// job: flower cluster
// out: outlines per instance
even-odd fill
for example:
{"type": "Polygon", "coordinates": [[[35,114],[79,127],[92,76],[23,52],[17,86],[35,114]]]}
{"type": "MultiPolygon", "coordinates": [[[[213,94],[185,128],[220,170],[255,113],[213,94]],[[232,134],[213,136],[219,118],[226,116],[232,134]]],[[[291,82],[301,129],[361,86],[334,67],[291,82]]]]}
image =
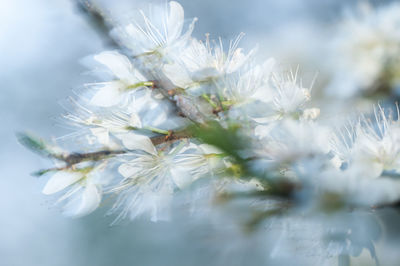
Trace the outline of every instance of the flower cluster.
{"type": "MultiPolygon", "coordinates": [[[[274,58],[262,60],[255,56],[257,49],[246,52],[238,46],[243,34],[227,44],[220,39],[212,41],[208,35],[203,42],[191,36],[197,18],[186,25],[182,5],[171,0],[166,6],[153,8],[150,12],[139,11],[137,19],[125,25],[115,26],[111,33],[124,49],[103,52],[94,56],[95,67],[94,72],[101,80],[87,84],[77,99],[72,99],[73,108],[63,117],[77,129],[70,137],[79,145],[79,151],[67,152],[28,135],[20,135],[20,142],[57,161],[57,167],[40,171],[37,175],[52,174],[42,192],[47,195],[56,194],[65,214],[72,216],[86,215],[99,207],[104,197],[116,198],[109,212],[116,213],[116,221],[141,215],[149,216],[152,221],[167,219],[176,194],[184,190],[195,191],[198,180],[203,180],[221,202],[240,196],[247,197],[273,198],[274,202],[266,211],[303,207],[314,210],[322,208],[367,206],[392,203],[400,200],[400,144],[399,111],[391,112],[378,105],[372,115],[364,114],[339,124],[317,107],[320,102],[311,100],[313,82],[303,84],[299,69],[283,71],[274,58]]],[[[396,23],[390,22],[400,17],[392,8],[388,17],[388,10],[379,11],[376,18],[366,17],[361,23],[354,19],[345,23],[355,41],[342,46],[351,50],[349,60],[360,66],[351,66],[361,87],[368,86],[380,76],[387,63],[397,62],[399,50],[396,23]],[[364,62],[367,52],[368,57],[372,62],[364,62]]]]}

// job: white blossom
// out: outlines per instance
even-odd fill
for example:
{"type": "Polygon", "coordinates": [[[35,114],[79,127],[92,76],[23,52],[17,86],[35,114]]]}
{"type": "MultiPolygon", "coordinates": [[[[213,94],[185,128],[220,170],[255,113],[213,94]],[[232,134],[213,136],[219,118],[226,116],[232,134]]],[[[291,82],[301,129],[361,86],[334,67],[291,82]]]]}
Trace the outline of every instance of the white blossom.
{"type": "Polygon", "coordinates": [[[172,195],[176,189],[182,189],[189,185],[198,178],[206,174],[210,168],[207,157],[196,145],[192,144],[186,147],[183,141],[177,146],[166,153],[157,150],[148,137],[134,134],[122,138],[123,144],[129,149],[143,152],[134,153],[135,158],[131,160],[125,161],[119,166],[118,171],[124,178],[118,186],[113,189],[113,191],[121,191],[119,199],[112,209],[121,211],[116,220],[125,218],[128,214],[131,219],[143,214],[150,214],[152,221],[163,220],[168,218],[169,203],[172,199],[172,195]]]}
{"type": "Polygon", "coordinates": [[[88,84],[86,85],[96,90],[96,91],[89,103],[96,106],[107,107],[113,106],[121,103],[126,98],[124,96],[126,92],[131,91],[144,86],[149,86],[152,82],[147,82],[140,72],[135,69],[129,59],[125,56],[115,51],[107,51],[94,56],[95,60],[107,68],[115,79],[115,80],[103,82],[88,84]]]}
{"type": "Polygon", "coordinates": [[[197,20],[197,18],[193,19],[186,32],[183,32],[184,22],[184,11],[182,7],[178,2],[170,1],[167,6],[164,7],[152,6],[153,9],[147,15],[143,10],[139,10],[141,19],[120,27],[115,30],[115,33],[127,48],[131,49],[134,55],[151,55],[153,54],[162,57],[167,56],[171,53],[176,52],[183,48],[189,39],[194,28],[194,24],[197,20]]]}
{"type": "Polygon", "coordinates": [[[44,187],[42,193],[46,195],[52,195],[61,192],[65,193],[58,199],[56,203],[63,204],[63,213],[68,216],[78,217],[86,215],[98,208],[102,198],[102,186],[109,181],[106,179],[99,177],[100,173],[104,168],[106,164],[102,164],[92,169],[70,170],[62,170],[53,174],[44,187]]]}
{"type": "Polygon", "coordinates": [[[79,128],[83,126],[88,127],[91,135],[87,136],[89,141],[99,143],[105,146],[115,146],[111,139],[111,135],[118,138],[123,135],[132,131],[142,129],[151,131],[153,128],[157,128],[166,123],[169,112],[167,107],[160,101],[153,98],[150,91],[146,89],[142,89],[129,97],[125,98],[125,103],[119,107],[114,107],[107,110],[92,110],[73,100],[76,110],[63,116],[69,123],[79,128]]]}
{"type": "Polygon", "coordinates": [[[224,51],[223,43],[221,39],[219,39],[219,43],[214,43],[211,45],[208,34],[205,42],[192,38],[188,45],[176,59],[175,62],[164,65],[163,70],[166,76],[177,86],[184,88],[188,88],[206,82],[212,82],[214,80],[237,71],[249,60],[254,53],[255,49],[251,50],[247,55],[243,53],[242,48],[238,48],[238,45],[244,34],[240,34],[236,39],[230,42],[227,52],[224,51]]]}
{"type": "MultiPolygon", "coordinates": [[[[224,45],[221,38],[211,42],[208,35],[204,42],[191,37],[196,19],[192,20],[185,31],[184,10],[179,3],[172,1],[162,6],[155,6],[147,12],[142,11],[125,25],[116,27],[112,33],[116,44],[123,44],[127,49],[119,51],[105,51],[93,57],[100,66],[92,70],[101,80],[86,84],[81,94],[71,99],[72,107],[64,117],[75,129],[68,136],[74,143],[69,151],[56,142],[68,137],[54,139],[54,146],[24,134],[19,141],[41,155],[56,161],[56,167],[39,171],[35,175],[52,174],[42,192],[46,195],[60,196],[56,202],[61,205],[64,215],[78,217],[90,213],[99,207],[104,194],[115,200],[109,213],[117,213],[115,223],[125,218],[135,219],[140,216],[149,216],[151,221],[168,220],[171,211],[183,206],[195,214],[198,207],[213,220],[212,203],[223,203],[214,210],[233,209],[242,217],[249,218],[251,226],[273,215],[313,216],[340,209],[344,210],[391,204],[400,200],[400,135],[399,112],[389,112],[380,105],[374,109],[374,115],[366,114],[363,104],[355,99],[349,103],[324,94],[322,88],[314,88],[316,97],[311,100],[314,80],[308,86],[304,86],[298,70],[282,71],[273,57],[261,62],[255,55],[256,48],[245,53],[239,44],[243,34],[224,45]],[[354,120],[352,113],[360,109],[362,114],[354,120]]],[[[395,85],[400,53],[399,5],[394,4],[389,8],[383,8],[360,17],[352,17],[345,20],[334,42],[341,53],[334,53],[335,62],[327,61],[334,71],[320,83],[334,86],[334,96],[355,96],[381,82],[395,85]]],[[[302,218],[294,224],[295,233],[278,235],[269,256],[278,259],[291,243],[290,238],[304,225],[302,218]]],[[[330,243],[325,251],[317,250],[318,256],[349,252],[350,248],[330,243]]],[[[303,251],[314,255],[314,250],[308,248],[311,242],[321,245],[325,232],[318,227],[316,234],[312,234],[303,251]]],[[[276,220],[292,231],[285,218],[276,220]]],[[[304,246],[295,244],[293,250],[304,246]]],[[[233,221],[239,216],[229,216],[233,221]]],[[[312,225],[305,230],[312,231],[312,225]]]]}
{"type": "Polygon", "coordinates": [[[347,130],[348,137],[346,138],[343,136],[337,139],[334,143],[335,150],[338,157],[344,163],[348,164],[348,171],[352,171],[357,176],[375,178],[381,176],[383,171],[398,171],[400,164],[400,147],[399,145],[400,129],[398,121],[387,115],[382,107],[379,106],[374,109],[374,119],[370,120],[363,115],[352,131],[347,130]]]}
{"type": "Polygon", "coordinates": [[[250,65],[243,73],[239,71],[236,76],[228,78],[224,84],[226,88],[224,92],[226,99],[235,105],[250,104],[257,100],[268,104],[271,100],[272,92],[269,86],[270,79],[272,74],[275,63],[275,59],[270,58],[261,65],[254,66],[250,65]]]}
{"type": "Polygon", "coordinates": [[[330,67],[333,71],[333,83],[330,87],[332,95],[343,97],[347,97],[373,90],[382,77],[387,76],[385,82],[391,83],[399,81],[397,72],[399,67],[398,60],[393,60],[400,55],[400,30],[398,26],[400,22],[400,7],[396,2],[385,7],[377,8],[373,8],[367,4],[363,5],[359,12],[348,14],[339,25],[336,35],[332,43],[332,57],[330,67]],[[394,78],[389,76],[395,74],[394,78]]]}

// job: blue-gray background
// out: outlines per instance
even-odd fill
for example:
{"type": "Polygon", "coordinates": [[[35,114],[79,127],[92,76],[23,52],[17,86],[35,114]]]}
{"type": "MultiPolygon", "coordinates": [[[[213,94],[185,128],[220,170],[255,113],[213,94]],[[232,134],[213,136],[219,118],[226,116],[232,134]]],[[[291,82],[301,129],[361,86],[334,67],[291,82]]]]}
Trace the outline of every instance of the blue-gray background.
{"type": "MultiPolygon", "coordinates": [[[[103,41],[79,13],[71,0],[0,0],[0,216],[0,265],[67,265],[225,265],[217,249],[207,246],[209,235],[201,232],[209,229],[207,225],[200,225],[193,229],[180,230],[185,222],[184,218],[176,219],[170,223],[151,223],[144,219],[109,228],[110,218],[104,218],[102,209],[85,218],[71,219],[63,217],[56,208],[51,208],[52,202],[40,193],[45,180],[35,178],[29,175],[32,171],[45,167],[48,163],[19,145],[15,138],[15,131],[28,130],[47,138],[68,133],[61,127],[55,126],[55,120],[63,111],[58,102],[72,94],[71,90],[81,84],[85,69],[78,63],[83,57],[107,49],[103,41]]],[[[188,17],[198,16],[199,20],[194,35],[200,38],[209,31],[214,37],[220,35],[225,39],[233,38],[242,31],[247,33],[243,46],[258,42],[261,47],[271,47],[270,54],[279,41],[270,36],[279,36],[282,30],[292,30],[297,42],[296,47],[313,47],[315,42],[307,37],[307,32],[315,28],[319,30],[337,18],[344,4],[353,5],[357,1],[317,0],[216,0],[181,0],[188,17]],[[298,25],[309,25],[308,31],[298,25]]],[[[101,2],[118,13],[135,6],[135,1],[106,1],[101,2]]],[[[262,255],[248,253],[242,255],[249,265],[258,265],[262,255]]],[[[294,44],[280,43],[287,47],[294,44]]]]}

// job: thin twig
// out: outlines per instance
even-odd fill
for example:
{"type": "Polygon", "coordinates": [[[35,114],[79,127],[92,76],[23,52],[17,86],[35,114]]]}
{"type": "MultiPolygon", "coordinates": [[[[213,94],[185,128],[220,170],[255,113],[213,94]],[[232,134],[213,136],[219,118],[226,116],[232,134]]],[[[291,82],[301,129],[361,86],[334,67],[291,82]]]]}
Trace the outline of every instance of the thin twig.
{"type": "Polygon", "coordinates": [[[116,155],[123,154],[127,152],[126,150],[102,150],[104,151],[99,151],[87,153],[73,153],[65,155],[58,156],[54,157],[63,161],[69,166],[70,166],[86,161],[97,161],[116,155]]]}
{"type": "MultiPolygon", "coordinates": [[[[99,151],[86,153],[81,153],[59,154],[61,155],[54,154],[51,156],[66,163],[67,167],[70,167],[79,163],[87,161],[98,161],[117,155],[125,154],[129,152],[128,150],[103,150],[99,151]]],[[[184,130],[175,132],[171,131],[167,136],[163,135],[157,136],[150,138],[152,142],[155,146],[165,143],[172,142],[183,139],[192,138],[192,134],[189,132],[184,130]]]]}

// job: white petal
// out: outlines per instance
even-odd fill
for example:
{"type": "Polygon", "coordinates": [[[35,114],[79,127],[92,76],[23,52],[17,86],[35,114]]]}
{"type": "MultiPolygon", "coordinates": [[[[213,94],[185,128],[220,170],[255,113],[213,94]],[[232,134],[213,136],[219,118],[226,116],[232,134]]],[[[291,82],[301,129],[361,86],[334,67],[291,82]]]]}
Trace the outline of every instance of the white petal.
{"type": "Polygon", "coordinates": [[[156,149],[151,141],[149,137],[132,133],[126,133],[128,134],[123,134],[118,136],[121,140],[124,146],[129,149],[132,150],[142,150],[154,155],[158,154],[157,153],[156,149]]]}
{"type": "Polygon", "coordinates": [[[170,170],[171,176],[174,182],[177,186],[178,188],[182,189],[186,187],[192,183],[193,181],[193,177],[191,174],[189,169],[185,167],[179,167],[175,166],[170,170]]]}
{"type": "Polygon", "coordinates": [[[102,185],[107,185],[113,179],[113,175],[107,174],[105,174],[105,172],[110,162],[106,160],[94,167],[92,171],[89,172],[86,176],[87,183],[88,182],[92,184],[101,186],[102,185]]]}
{"type": "Polygon", "coordinates": [[[154,43],[151,41],[149,42],[148,36],[136,26],[133,24],[129,24],[126,26],[121,30],[120,31],[120,35],[121,41],[123,41],[125,46],[126,46],[132,50],[134,50],[136,54],[139,54],[145,52],[150,52],[154,47],[153,48],[154,43]]]}
{"type": "Polygon", "coordinates": [[[134,71],[132,66],[128,58],[125,56],[115,51],[106,51],[94,56],[94,59],[100,63],[106,66],[115,76],[121,80],[126,81],[130,81],[134,75],[134,71]]]}
{"type": "Polygon", "coordinates": [[[62,190],[71,185],[79,180],[84,176],[82,173],[74,172],[59,171],[54,174],[48,181],[42,191],[42,193],[48,195],[56,193],[62,190]]]}
{"type": "Polygon", "coordinates": [[[131,199],[132,204],[130,210],[130,219],[132,220],[141,215],[150,215],[150,219],[154,222],[162,220],[169,220],[170,205],[171,197],[171,191],[167,189],[163,189],[157,192],[149,191],[143,191],[139,193],[141,194],[136,194],[132,200],[131,199]]]}
{"type": "Polygon", "coordinates": [[[155,193],[151,196],[153,196],[151,200],[153,207],[151,211],[151,218],[150,218],[152,222],[163,221],[168,221],[170,218],[170,203],[172,199],[172,195],[167,190],[163,190],[156,193],[155,193]]]}
{"type": "Polygon", "coordinates": [[[75,198],[65,206],[63,214],[69,216],[79,217],[90,213],[94,211],[99,205],[101,201],[101,193],[99,189],[96,185],[92,184],[88,184],[83,191],[80,197],[75,198]]]}
{"type": "Polygon", "coordinates": [[[174,85],[182,88],[186,88],[191,84],[193,83],[192,79],[189,76],[184,67],[178,64],[174,63],[175,64],[168,64],[164,65],[163,70],[163,72],[174,85]]]}
{"type": "Polygon", "coordinates": [[[122,83],[118,82],[107,82],[109,83],[100,84],[102,85],[98,90],[98,92],[94,95],[90,101],[90,104],[95,106],[108,107],[118,104],[120,102],[121,96],[120,89],[123,85],[122,83]]]}
{"type": "Polygon", "coordinates": [[[257,49],[253,49],[246,55],[243,53],[241,48],[237,48],[233,53],[231,60],[229,61],[227,66],[226,69],[226,73],[232,73],[238,70],[252,55],[255,51],[257,49]]]}
{"type": "Polygon", "coordinates": [[[251,94],[251,98],[255,100],[258,100],[265,103],[270,104],[270,103],[273,99],[273,92],[268,87],[264,86],[259,86],[254,92],[252,96],[251,94]]]}
{"type": "Polygon", "coordinates": [[[184,19],[184,11],[182,7],[178,2],[172,1],[169,4],[169,14],[167,23],[168,31],[168,42],[170,42],[178,38],[180,35],[182,31],[184,19]]]}

